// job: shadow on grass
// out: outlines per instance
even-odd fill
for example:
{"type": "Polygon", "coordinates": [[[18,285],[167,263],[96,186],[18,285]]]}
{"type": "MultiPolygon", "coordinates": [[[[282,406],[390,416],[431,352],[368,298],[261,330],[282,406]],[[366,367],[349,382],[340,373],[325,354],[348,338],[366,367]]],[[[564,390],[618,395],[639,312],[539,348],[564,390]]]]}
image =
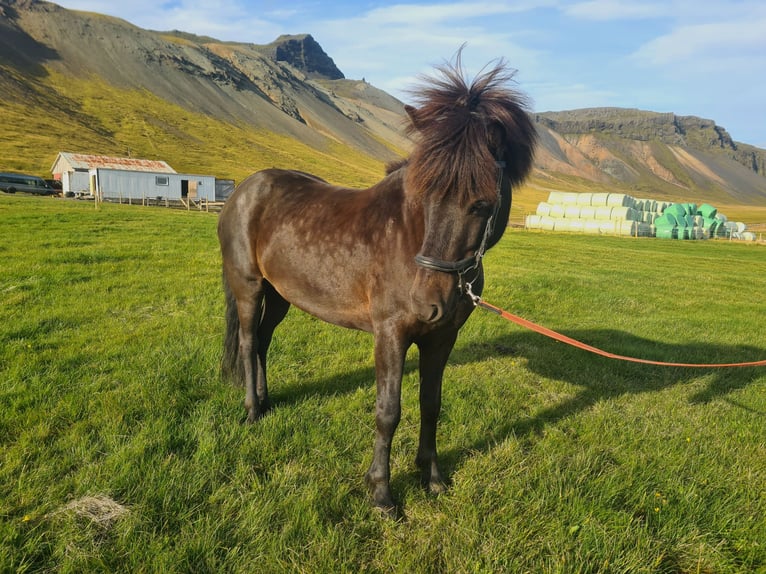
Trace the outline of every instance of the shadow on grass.
{"type": "MultiPolygon", "coordinates": [[[[575,395],[540,412],[536,416],[519,418],[510,412],[506,425],[495,430],[491,441],[478,442],[459,452],[445,451],[440,454],[446,470],[452,471],[468,451],[487,451],[500,439],[511,435],[521,437],[539,434],[545,428],[603,401],[626,395],[658,392],[676,385],[682,385],[706,375],[706,386],[690,397],[690,402],[703,404],[722,397],[733,405],[761,415],[765,414],[725,397],[732,392],[745,387],[766,374],[766,367],[718,368],[690,368],[657,366],[620,361],[603,357],[559,343],[532,332],[514,332],[487,341],[459,342],[451,355],[448,365],[470,366],[492,358],[506,357],[526,360],[526,368],[541,377],[564,381],[580,389],[575,395]]],[[[568,336],[615,353],[646,359],[671,362],[702,363],[726,363],[749,362],[766,359],[766,350],[748,346],[713,345],[703,343],[665,344],[614,330],[582,330],[566,332],[568,336]]],[[[338,396],[374,385],[374,369],[372,365],[338,376],[323,378],[300,386],[279,390],[279,381],[271,381],[275,403],[296,404],[310,397],[319,395],[338,396]]],[[[417,370],[417,360],[409,360],[405,366],[405,374],[417,370]]],[[[445,375],[445,384],[450,385],[449,369],[445,375]]],[[[477,376],[476,386],[483,383],[477,376]]],[[[514,385],[514,380],[508,380],[507,385],[514,385]]]]}
{"type": "MultiPolygon", "coordinates": [[[[524,358],[529,370],[543,377],[567,382],[583,389],[576,396],[527,423],[538,429],[547,422],[554,422],[599,401],[624,395],[660,391],[673,385],[686,383],[712,372],[705,388],[690,398],[693,403],[705,403],[744,387],[766,373],[766,367],[714,368],[689,368],[656,366],[609,359],[547,339],[537,333],[519,332],[504,335],[487,341],[458,344],[451,354],[448,365],[468,365],[499,357],[524,358]]],[[[568,336],[614,353],[657,361],[700,363],[733,363],[766,360],[766,350],[748,346],[733,346],[690,343],[676,345],[661,343],[614,330],[567,331],[568,336]]],[[[374,385],[374,365],[350,371],[340,376],[321,378],[285,388],[276,380],[270,380],[270,394],[276,403],[297,404],[310,397],[320,395],[338,396],[374,385]]],[[[417,371],[417,358],[405,363],[405,374],[417,371]]],[[[449,370],[445,375],[445,384],[449,384],[449,370]]],[[[514,427],[516,434],[526,430],[514,427]]]]}
{"type": "MultiPolygon", "coordinates": [[[[745,387],[766,374],[766,367],[698,368],[655,366],[606,358],[545,338],[535,333],[522,332],[503,335],[487,342],[472,342],[454,350],[451,359],[453,364],[469,365],[493,357],[525,358],[527,369],[541,377],[564,381],[579,388],[575,395],[540,412],[532,418],[518,418],[511,414],[506,425],[496,430],[492,440],[475,443],[468,450],[487,451],[501,438],[513,435],[519,437],[539,434],[545,428],[603,401],[626,395],[658,392],[676,385],[684,385],[706,375],[706,386],[690,397],[690,403],[703,404],[721,397],[732,405],[762,416],[766,414],[731,400],[725,396],[745,387]]],[[[627,356],[660,361],[702,364],[713,363],[718,364],[760,361],[766,359],[766,350],[748,346],[713,345],[703,343],[665,344],[614,330],[583,330],[566,332],[568,336],[608,351],[627,356]]],[[[442,457],[448,467],[453,468],[463,453],[445,452],[442,457]]],[[[513,379],[506,382],[512,386],[513,379]]]]}

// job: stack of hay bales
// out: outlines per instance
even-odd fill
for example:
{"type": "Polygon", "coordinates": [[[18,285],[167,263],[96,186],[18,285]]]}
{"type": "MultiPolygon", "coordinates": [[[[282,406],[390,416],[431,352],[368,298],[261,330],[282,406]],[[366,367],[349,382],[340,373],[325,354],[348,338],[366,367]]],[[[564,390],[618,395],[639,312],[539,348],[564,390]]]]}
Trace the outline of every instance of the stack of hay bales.
{"type": "Polygon", "coordinates": [[[658,210],[666,206],[652,200],[637,200],[629,195],[618,193],[581,193],[552,191],[549,195],[548,200],[539,204],[535,214],[526,217],[526,228],[536,229],[630,236],[651,236],[653,220],[662,213],[658,210]]]}
{"type": "Polygon", "coordinates": [[[745,231],[746,227],[743,222],[731,222],[714,207],[708,204],[697,205],[693,203],[674,203],[649,199],[636,199],[627,194],[613,193],[581,193],[552,191],[549,195],[548,200],[539,204],[535,213],[526,217],[526,228],[533,229],[642,237],[651,237],[681,239],[731,238],[735,239],[755,240],[755,234],[745,231]]]}
{"type": "Polygon", "coordinates": [[[656,237],[662,238],[685,239],[727,238],[732,239],[755,240],[755,234],[746,231],[746,225],[741,222],[732,222],[714,207],[708,204],[697,205],[693,203],[676,203],[668,206],[663,215],[655,220],[656,237]]]}

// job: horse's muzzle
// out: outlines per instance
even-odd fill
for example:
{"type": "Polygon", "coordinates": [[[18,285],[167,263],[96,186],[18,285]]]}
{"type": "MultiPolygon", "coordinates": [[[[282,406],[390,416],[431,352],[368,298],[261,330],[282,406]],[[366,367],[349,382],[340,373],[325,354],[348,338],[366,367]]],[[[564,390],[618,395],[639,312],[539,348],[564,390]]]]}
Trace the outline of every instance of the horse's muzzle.
{"type": "Polygon", "coordinates": [[[417,273],[410,294],[410,302],[412,311],[420,321],[427,323],[437,323],[454,311],[459,293],[457,275],[443,273],[420,269],[417,273]]]}

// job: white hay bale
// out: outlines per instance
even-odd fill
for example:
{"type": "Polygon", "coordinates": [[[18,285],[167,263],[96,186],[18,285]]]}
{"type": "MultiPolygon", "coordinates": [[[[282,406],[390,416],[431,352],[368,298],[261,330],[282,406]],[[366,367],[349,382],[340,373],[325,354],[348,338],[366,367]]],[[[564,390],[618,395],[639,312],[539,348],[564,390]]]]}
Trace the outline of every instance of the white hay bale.
{"type": "Polygon", "coordinates": [[[588,206],[592,205],[592,193],[580,193],[577,198],[577,204],[583,206],[588,206]]]}
{"type": "Polygon", "coordinates": [[[537,207],[536,211],[536,215],[541,216],[546,216],[550,214],[551,206],[549,203],[544,202],[540,202],[537,207]]]}
{"type": "Polygon", "coordinates": [[[601,206],[596,208],[595,219],[602,220],[608,220],[611,218],[611,214],[612,208],[608,206],[601,206]]]}
{"type": "Polygon", "coordinates": [[[603,234],[614,234],[616,233],[619,222],[614,220],[600,220],[599,230],[603,234]]]}
{"type": "Polygon", "coordinates": [[[583,228],[583,232],[587,234],[601,234],[601,227],[602,221],[594,219],[583,219],[584,224],[583,228]]]}
{"type": "Polygon", "coordinates": [[[738,232],[741,233],[745,232],[747,227],[745,223],[741,222],[736,222],[736,227],[738,232]]]}
{"type": "Polygon", "coordinates": [[[606,206],[609,194],[607,193],[593,193],[591,199],[591,205],[597,207],[602,206],[606,206]]]}
{"type": "Polygon", "coordinates": [[[563,203],[564,192],[558,191],[550,191],[547,202],[550,204],[559,204],[563,203]]]}
{"type": "Polygon", "coordinates": [[[562,204],[551,204],[550,211],[548,215],[554,218],[564,218],[565,206],[562,204]]]}
{"type": "Polygon", "coordinates": [[[576,205],[578,200],[578,193],[574,192],[563,192],[561,204],[562,203],[565,205],[576,205]]]}
{"type": "Polygon", "coordinates": [[[575,204],[569,204],[565,206],[564,213],[564,217],[570,219],[576,219],[580,218],[580,213],[581,209],[579,205],[575,204]]]}
{"type": "Polygon", "coordinates": [[[569,219],[569,231],[582,233],[584,230],[584,225],[585,221],[581,219],[569,219]]]}
{"type": "Polygon", "coordinates": [[[612,207],[610,219],[617,220],[626,220],[635,221],[637,216],[637,212],[633,208],[629,207],[612,207]]]}
{"type": "Polygon", "coordinates": [[[616,228],[617,233],[621,236],[636,236],[638,229],[638,225],[636,221],[630,220],[622,220],[618,222],[618,228],[616,228]]]}
{"type": "Polygon", "coordinates": [[[626,194],[622,194],[610,193],[607,200],[607,205],[614,207],[631,207],[635,204],[635,200],[630,196],[626,194]]]}
{"type": "Polygon", "coordinates": [[[553,230],[558,232],[563,231],[570,231],[570,224],[571,220],[560,218],[562,219],[554,219],[553,230]]]}
{"type": "Polygon", "coordinates": [[[591,219],[595,219],[596,207],[590,206],[582,206],[580,212],[580,218],[586,220],[591,219]]]}
{"type": "Polygon", "coordinates": [[[741,234],[741,238],[744,240],[749,241],[756,241],[757,235],[756,237],[756,233],[748,231],[746,231],[741,234]]]}
{"type": "Polygon", "coordinates": [[[541,216],[540,221],[540,228],[547,231],[553,231],[555,226],[555,221],[558,221],[552,217],[546,216],[541,216]]]}
{"type": "Polygon", "coordinates": [[[526,216],[525,221],[525,227],[528,229],[541,229],[541,215],[535,214],[531,214],[526,216]]]}

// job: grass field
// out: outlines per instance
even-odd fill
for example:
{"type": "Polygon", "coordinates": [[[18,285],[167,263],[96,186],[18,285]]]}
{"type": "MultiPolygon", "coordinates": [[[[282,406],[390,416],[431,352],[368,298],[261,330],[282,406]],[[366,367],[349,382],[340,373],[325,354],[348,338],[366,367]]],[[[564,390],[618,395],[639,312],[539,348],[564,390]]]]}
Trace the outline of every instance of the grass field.
{"type": "MultiPolygon", "coordinates": [[[[132,206],[101,205],[59,199],[0,196],[0,572],[459,572],[628,572],[719,573],[766,572],[766,368],[702,370],[643,366],[598,357],[546,339],[477,309],[461,333],[446,373],[439,443],[443,467],[453,482],[449,492],[435,499],[421,490],[414,463],[418,426],[416,354],[409,356],[403,387],[403,415],[392,453],[393,488],[406,516],[399,522],[384,519],[370,509],[362,477],[372,457],[374,394],[371,339],[365,334],[329,326],[293,309],[272,344],[270,384],[275,410],[256,425],[244,425],[243,392],[219,381],[218,371],[224,317],[214,214],[132,206]]],[[[536,233],[512,230],[487,256],[487,301],[614,353],[661,360],[714,363],[766,359],[766,252],[764,246],[721,241],[686,242],[536,233]]]]}

